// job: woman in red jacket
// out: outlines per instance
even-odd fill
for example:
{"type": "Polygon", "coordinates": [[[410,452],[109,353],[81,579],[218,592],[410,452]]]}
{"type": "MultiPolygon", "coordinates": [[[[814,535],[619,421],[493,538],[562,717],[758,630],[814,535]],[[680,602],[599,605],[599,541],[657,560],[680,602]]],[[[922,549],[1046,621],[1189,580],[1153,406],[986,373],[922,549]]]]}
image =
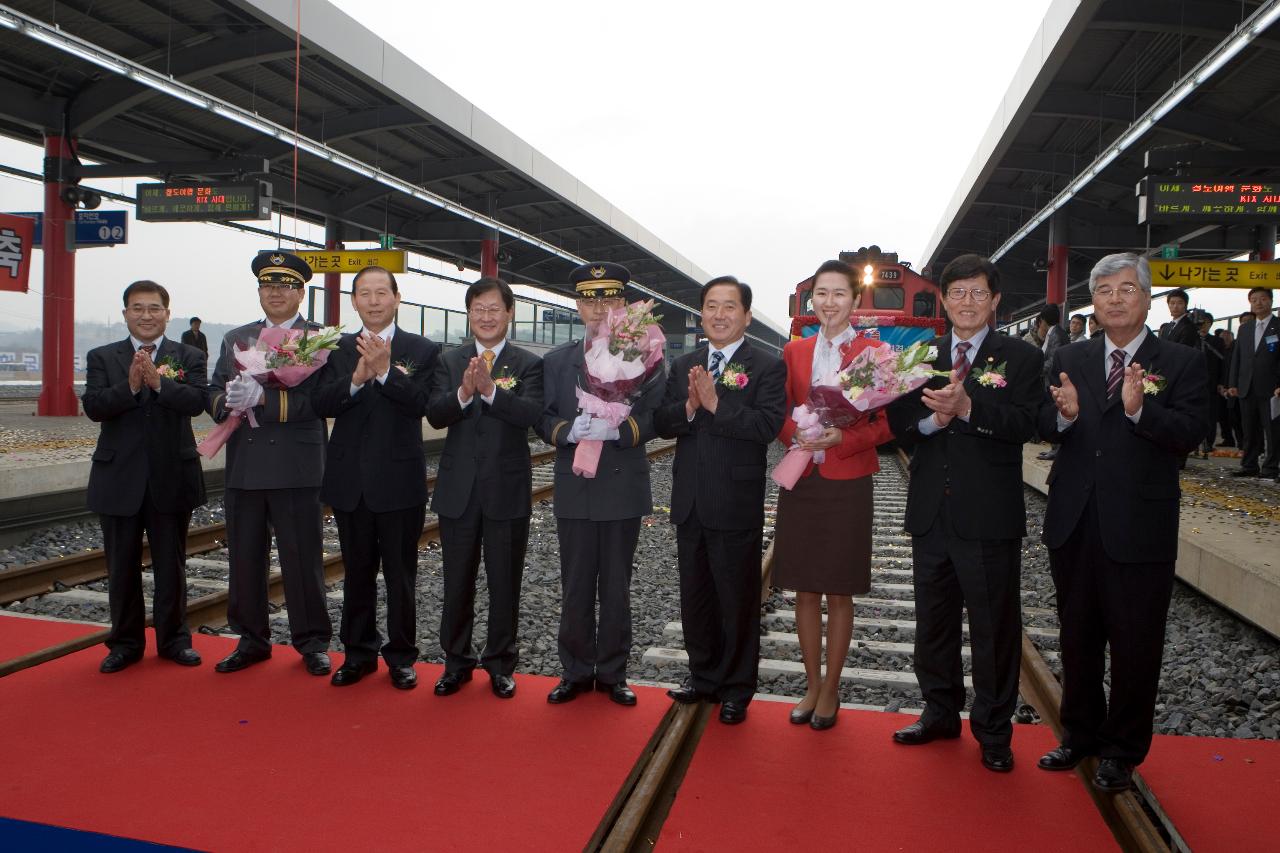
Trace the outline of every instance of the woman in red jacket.
{"type": "Polygon", "coordinates": [[[834,726],[839,706],[840,676],[853,634],[853,596],[869,592],[873,506],[872,475],[879,470],[876,446],[892,438],[885,418],[875,413],[843,428],[826,427],[818,437],[802,438],[790,413],[808,399],[811,385],[834,374],[845,358],[879,342],[857,336],[848,319],[862,297],[853,268],[835,260],[823,263],[815,274],[811,300],[822,327],[816,336],[788,343],[782,354],[787,367],[788,415],[778,439],[786,446],[825,452],[825,460],[811,464],[792,490],[780,490],[774,545],[774,585],[797,591],[796,621],[807,680],[806,695],[791,713],[790,722],[822,730],[834,726]],[[821,601],[827,597],[826,674],[822,674],[823,631],[821,601]]]}

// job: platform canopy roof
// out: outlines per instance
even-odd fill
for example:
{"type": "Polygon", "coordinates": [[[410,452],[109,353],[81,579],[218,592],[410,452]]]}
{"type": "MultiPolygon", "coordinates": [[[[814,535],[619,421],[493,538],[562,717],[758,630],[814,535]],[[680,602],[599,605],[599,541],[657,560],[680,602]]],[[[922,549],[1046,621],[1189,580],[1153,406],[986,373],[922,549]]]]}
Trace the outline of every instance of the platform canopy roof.
{"type": "MultiPolygon", "coordinates": [[[[77,140],[80,157],[102,163],[185,162],[240,158],[269,161],[275,200],[284,211],[311,222],[338,220],[343,241],[376,241],[383,232],[395,235],[397,248],[478,268],[481,240],[499,230],[501,273],[510,280],[568,294],[567,273],[584,259],[625,263],[637,283],[675,305],[697,308],[699,286],[711,276],[577,179],[326,0],[302,2],[300,38],[295,27],[298,6],[291,0],[6,0],[0,6],[0,134],[39,144],[46,133],[64,130],[77,140]],[[298,138],[297,198],[293,197],[295,104],[298,138]]],[[[773,325],[756,318],[748,333],[773,345],[786,338],[773,325]]],[[[184,177],[212,177],[184,171],[184,177]]]]}
{"type": "Polygon", "coordinates": [[[1255,249],[1257,225],[1184,222],[1138,225],[1136,186],[1145,176],[1214,175],[1235,180],[1277,180],[1280,169],[1280,2],[1245,0],[1054,0],[935,232],[921,255],[925,271],[936,277],[949,260],[968,251],[996,258],[1005,283],[1001,320],[1043,304],[1051,219],[1065,216],[1072,304],[1077,304],[1090,268],[1101,256],[1118,251],[1158,251],[1163,244],[1176,245],[1182,257],[1225,258],[1255,249]]]}

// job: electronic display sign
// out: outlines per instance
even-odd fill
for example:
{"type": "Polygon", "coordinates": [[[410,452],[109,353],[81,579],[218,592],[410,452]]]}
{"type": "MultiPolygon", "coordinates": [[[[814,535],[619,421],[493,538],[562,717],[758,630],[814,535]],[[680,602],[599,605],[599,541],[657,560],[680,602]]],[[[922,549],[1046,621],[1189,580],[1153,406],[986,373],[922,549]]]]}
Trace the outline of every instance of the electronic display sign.
{"type": "Polygon", "coordinates": [[[1275,221],[1280,218],[1280,184],[1229,180],[1171,179],[1149,177],[1138,185],[1139,207],[1138,223],[1174,221],[1275,221]]]}
{"type": "Polygon", "coordinates": [[[271,216],[271,184],[254,180],[246,183],[138,184],[136,194],[136,218],[141,221],[159,222],[183,221],[268,220],[271,216]]]}

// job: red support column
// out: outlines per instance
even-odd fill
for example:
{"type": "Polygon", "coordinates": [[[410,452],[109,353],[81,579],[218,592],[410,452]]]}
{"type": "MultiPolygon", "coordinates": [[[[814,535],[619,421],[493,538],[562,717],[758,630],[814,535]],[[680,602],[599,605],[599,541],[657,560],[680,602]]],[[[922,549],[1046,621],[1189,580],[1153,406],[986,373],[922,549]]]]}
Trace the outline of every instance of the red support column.
{"type": "Polygon", "coordinates": [[[74,389],[74,309],[75,287],[74,253],[68,248],[68,237],[74,239],[75,207],[61,200],[61,191],[72,183],[63,183],[58,179],[65,173],[58,161],[75,160],[71,141],[61,136],[50,135],[45,138],[45,203],[43,215],[43,275],[42,388],[36,412],[42,416],[75,416],[79,414],[79,404],[74,389]]]}
{"type": "Polygon", "coordinates": [[[481,275],[484,277],[497,277],[499,272],[497,259],[498,243],[496,236],[488,238],[482,239],[481,244],[481,275]]]}
{"type": "MultiPolygon", "coordinates": [[[[340,322],[341,304],[341,273],[324,273],[324,302],[323,321],[326,326],[336,325],[340,322]]],[[[326,249],[331,251],[340,250],[344,247],[340,240],[341,223],[334,219],[326,219],[326,249]]]]}
{"type": "Polygon", "coordinates": [[[1065,217],[1058,214],[1051,219],[1050,228],[1049,267],[1046,284],[1046,304],[1055,304],[1062,307],[1064,322],[1066,318],[1066,302],[1068,275],[1068,249],[1065,217]]]}

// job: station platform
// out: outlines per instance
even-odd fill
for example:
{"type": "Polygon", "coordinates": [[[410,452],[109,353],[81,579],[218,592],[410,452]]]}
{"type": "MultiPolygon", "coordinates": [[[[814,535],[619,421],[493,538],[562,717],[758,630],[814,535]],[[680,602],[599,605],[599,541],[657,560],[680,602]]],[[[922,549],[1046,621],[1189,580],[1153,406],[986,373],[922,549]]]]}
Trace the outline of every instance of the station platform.
{"type": "MultiPolygon", "coordinates": [[[[1280,638],[1280,485],[1268,479],[1230,477],[1230,472],[1239,469],[1239,459],[1228,456],[1212,456],[1208,459],[1190,458],[1180,480],[1182,491],[1177,576],[1211,599],[1272,635],[1280,638]]],[[[1023,482],[1047,495],[1047,479],[1052,463],[1035,457],[1049,447],[1045,444],[1024,445],[1023,482]]]]}
{"type": "MultiPolygon", "coordinates": [[[[493,849],[578,850],[590,839],[670,704],[660,689],[637,686],[638,707],[621,709],[596,692],[561,707],[545,703],[553,678],[521,674],[513,701],[493,698],[482,674],[455,696],[436,698],[429,689],[442,667],[419,663],[417,691],[395,691],[382,671],[345,690],[306,674],[294,650],[276,646],[272,660],[231,676],[213,673],[212,664],[235,645],[227,638],[196,635],[205,665],[188,670],[149,655],[127,671],[106,677],[96,671],[104,652],[100,645],[0,678],[0,747],[9,766],[23,768],[0,784],[0,848],[35,837],[48,849],[151,849],[154,844],[206,850],[493,849]]],[[[1114,840],[1076,775],[1038,772],[1034,760],[1054,743],[1046,727],[1018,726],[1013,739],[1018,765],[1011,775],[982,770],[970,737],[913,748],[894,746],[889,735],[911,716],[842,709],[837,727],[819,734],[787,723],[788,703],[754,702],[747,723],[729,728],[711,720],[701,738],[656,843],[658,850],[694,851],[839,848],[867,850],[1116,850],[1114,840]]],[[[1280,743],[1162,737],[1141,771],[1195,851],[1251,849],[1259,839],[1280,837],[1280,815],[1266,805],[1280,795],[1280,743]]],[[[85,625],[18,618],[0,614],[0,660],[83,632],[85,625]]]]}
{"type": "MultiPolygon", "coordinates": [[[[82,414],[76,417],[42,417],[35,415],[35,401],[0,400],[0,503],[31,496],[85,489],[92,456],[100,426],[82,414]]],[[[225,461],[225,451],[210,459],[201,459],[207,481],[220,488],[225,461]]],[[[424,442],[431,451],[442,447],[446,431],[433,429],[424,419],[422,431],[424,442]]],[[[214,427],[210,416],[203,414],[191,420],[197,443],[214,427]]]]}

